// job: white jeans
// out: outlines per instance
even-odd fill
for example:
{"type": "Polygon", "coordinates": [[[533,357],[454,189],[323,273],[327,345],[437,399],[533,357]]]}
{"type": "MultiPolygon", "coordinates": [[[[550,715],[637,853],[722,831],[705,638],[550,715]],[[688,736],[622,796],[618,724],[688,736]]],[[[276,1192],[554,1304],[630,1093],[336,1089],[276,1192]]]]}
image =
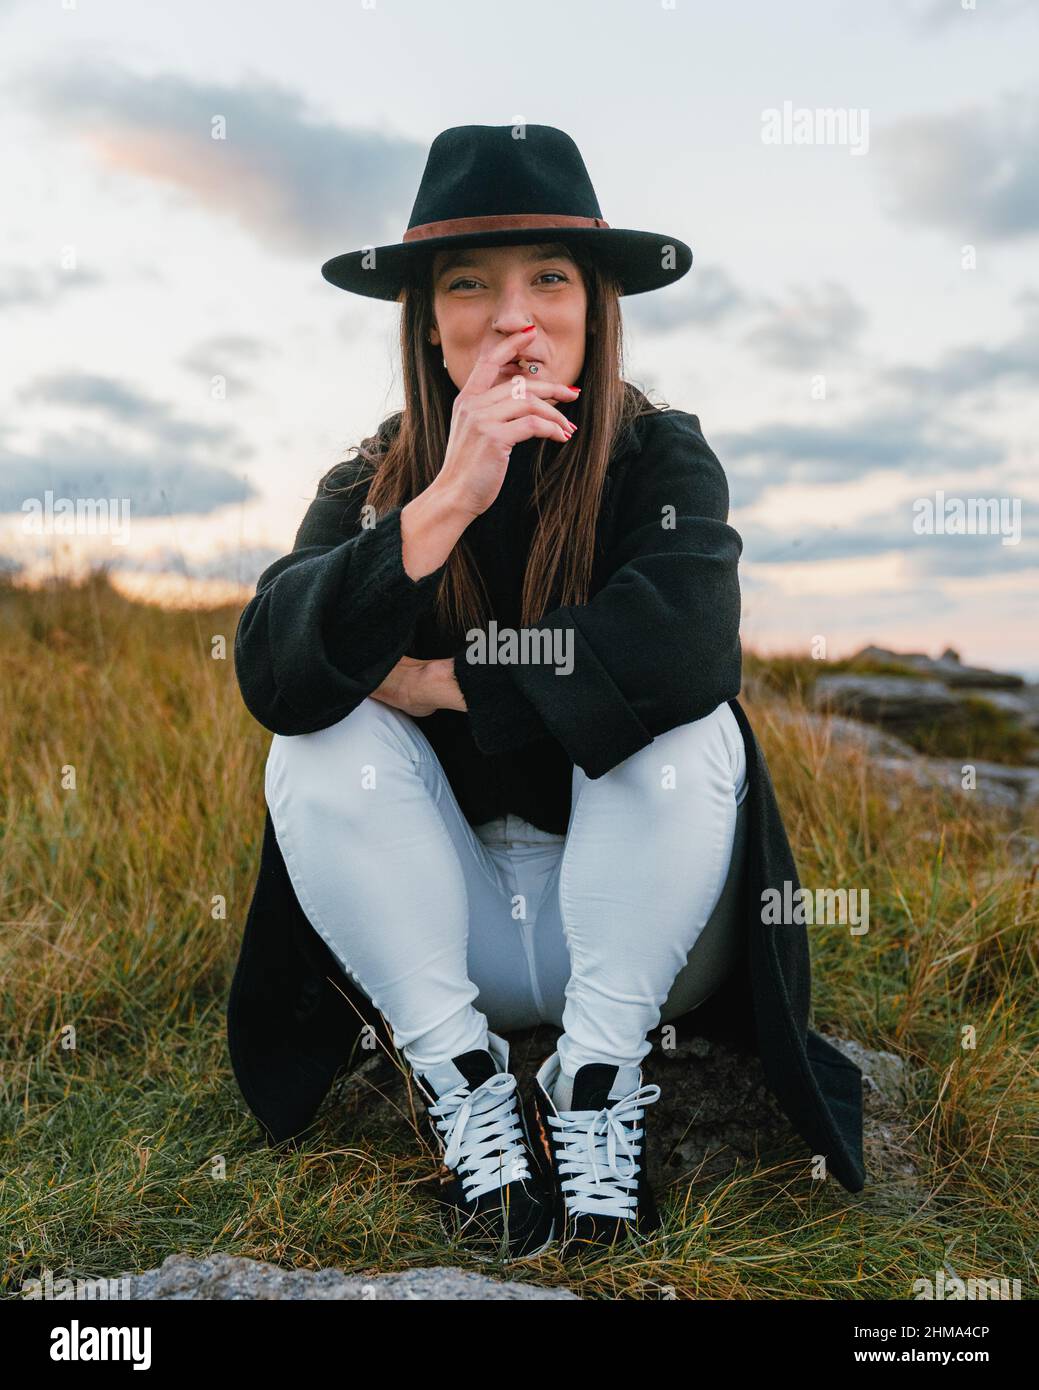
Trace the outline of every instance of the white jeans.
{"type": "Polygon", "coordinates": [[[742,947],[737,909],[744,849],[747,776],[742,733],[727,703],[703,719],[670,730],[597,780],[573,768],[571,811],[566,835],[550,834],[511,814],[472,828],[462,813],[442,766],[417,720],[369,696],[340,723],[312,734],[274,737],[266,767],[266,797],[282,855],[301,908],[348,974],[382,1014],[410,1066],[420,1068],[486,1045],[488,1026],[497,1033],[547,1023],[562,1028],[557,1051],[570,1076],[584,1063],[638,1064],[650,1049],[647,1032],[698,1005],[725,980],[742,947]]]}

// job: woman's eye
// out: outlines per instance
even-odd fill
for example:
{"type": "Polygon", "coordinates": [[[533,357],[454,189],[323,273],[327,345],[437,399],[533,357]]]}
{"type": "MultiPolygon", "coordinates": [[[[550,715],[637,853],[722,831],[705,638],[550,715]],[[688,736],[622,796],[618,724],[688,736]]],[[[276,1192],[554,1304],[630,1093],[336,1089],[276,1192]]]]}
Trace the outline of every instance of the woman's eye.
{"type": "MultiPolygon", "coordinates": [[[[477,286],[480,282],[472,277],[460,277],[449,284],[449,291],[477,286]]],[[[562,272],[544,272],[537,278],[542,279],[549,277],[556,277],[556,279],[565,283],[567,279],[566,275],[562,272]]]]}

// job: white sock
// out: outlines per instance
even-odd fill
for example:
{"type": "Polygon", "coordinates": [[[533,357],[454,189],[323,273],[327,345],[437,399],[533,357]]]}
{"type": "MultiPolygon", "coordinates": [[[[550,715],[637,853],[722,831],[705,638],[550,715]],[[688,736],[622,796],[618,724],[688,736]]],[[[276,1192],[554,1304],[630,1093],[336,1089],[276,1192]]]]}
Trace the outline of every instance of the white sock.
{"type": "MultiPolygon", "coordinates": [[[[639,1087],[641,1075],[641,1064],[637,1063],[618,1068],[616,1079],[609,1093],[609,1100],[619,1099],[639,1087]]],[[[564,1071],[560,1065],[558,1076],[552,1087],[552,1099],[558,1112],[562,1112],[572,1108],[575,1078],[564,1071]]]]}
{"type": "Polygon", "coordinates": [[[573,1090],[576,1078],[567,1074],[561,1068],[552,1089],[552,1099],[557,1111],[562,1112],[572,1108],[573,1090]]]}

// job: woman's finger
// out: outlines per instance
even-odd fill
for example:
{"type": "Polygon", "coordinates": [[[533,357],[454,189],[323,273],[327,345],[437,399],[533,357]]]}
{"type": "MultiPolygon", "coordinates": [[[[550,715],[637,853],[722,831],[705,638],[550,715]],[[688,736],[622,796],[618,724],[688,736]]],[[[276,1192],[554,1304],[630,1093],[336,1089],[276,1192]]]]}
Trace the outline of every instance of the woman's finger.
{"type": "Polygon", "coordinates": [[[535,396],[542,399],[558,398],[570,402],[580,394],[578,389],[561,383],[530,377],[521,372],[516,372],[521,378],[523,386],[522,398],[515,396],[515,381],[509,380],[498,383],[482,394],[485,400],[492,401],[525,398],[535,396]]]}
{"type": "Polygon", "coordinates": [[[504,422],[518,417],[517,412],[521,412],[524,417],[535,415],[553,422],[562,431],[566,438],[570,437],[574,429],[572,422],[555,407],[548,402],[534,396],[527,396],[518,399],[507,396],[484,407],[475,408],[474,417],[486,421],[499,421],[504,422]]]}
{"type": "Polygon", "coordinates": [[[537,414],[527,414],[493,426],[495,434],[505,448],[510,448],[533,435],[568,443],[571,434],[564,430],[556,421],[537,414]]]}
{"type": "Polygon", "coordinates": [[[522,355],[524,348],[532,343],[538,334],[535,326],[528,331],[519,331],[503,339],[478,357],[470,375],[462,389],[467,395],[483,393],[498,383],[501,369],[515,357],[522,355]]]}

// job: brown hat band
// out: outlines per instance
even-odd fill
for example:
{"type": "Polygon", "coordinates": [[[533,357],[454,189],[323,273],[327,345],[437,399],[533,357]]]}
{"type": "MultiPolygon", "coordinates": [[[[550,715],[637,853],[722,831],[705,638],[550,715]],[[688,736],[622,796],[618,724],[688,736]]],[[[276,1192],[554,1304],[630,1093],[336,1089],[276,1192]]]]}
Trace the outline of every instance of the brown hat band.
{"type": "Polygon", "coordinates": [[[402,239],[404,243],[432,238],[503,230],[588,228],[608,228],[609,224],[601,218],[569,215],[532,213],[528,214],[512,214],[466,217],[421,224],[407,230],[402,239]]]}

